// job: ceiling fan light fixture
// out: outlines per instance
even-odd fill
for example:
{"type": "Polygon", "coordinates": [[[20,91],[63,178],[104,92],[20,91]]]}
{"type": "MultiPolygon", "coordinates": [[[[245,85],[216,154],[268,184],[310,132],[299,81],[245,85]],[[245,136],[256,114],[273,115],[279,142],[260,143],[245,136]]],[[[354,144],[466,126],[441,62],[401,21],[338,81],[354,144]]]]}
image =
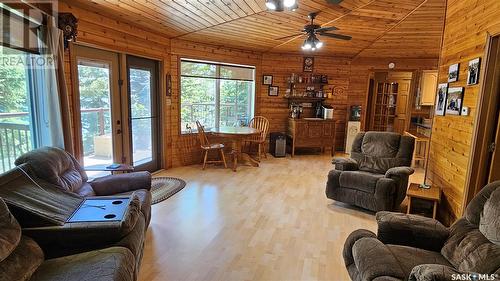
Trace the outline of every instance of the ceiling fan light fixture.
{"type": "Polygon", "coordinates": [[[286,8],[290,8],[294,7],[297,3],[296,4],[296,0],[283,0],[283,4],[286,8]]]}
{"type": "Polygon", "coordinates": [[[318,40],[318,42],[316,44],[316,48],[319,49],[323,46],[323,42],[318,40]]]}
{"type": "Polygon", "coordinates": [[[270,10],[276,10],[277,6],[276,4],[276,0],[266,0],[266,4],[265,2],[266,7],[270,10]]]}

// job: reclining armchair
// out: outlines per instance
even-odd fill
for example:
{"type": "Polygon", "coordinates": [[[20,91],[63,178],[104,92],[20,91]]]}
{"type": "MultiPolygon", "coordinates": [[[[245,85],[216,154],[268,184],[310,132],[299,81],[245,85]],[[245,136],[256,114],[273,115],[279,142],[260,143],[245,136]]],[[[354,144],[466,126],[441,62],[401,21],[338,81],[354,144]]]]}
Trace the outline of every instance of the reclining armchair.
{"type": "Polygon", "coordinates": [[[383,211],[376,214],[378,229],[377,235],[367,230],[357,230],[350,234],[345,243],[343,253],[345,265],[352,280],[375,280],[379,281],[386,280],[396,281],[401,280],[426,281],[457,280],[492,280],[500,275],[500,180],[489,184],[482,189],[469,204],[465,212],[465,216],[455,222],[451,227],[447,228],[436,220],[424,217],[383,211]]]}
{"type": "Polygon", "coordinates": [[[414,139],[410,137],[388,132],[361,132],[356,137],[352,145],[351,158],[335,158],[332,163],[335,164],[335,169],[329,172],[326,188],[326,194],[327,198],[358,206],[373,211],[389,211],[398,209],[406,194],[408,178],[415,171],[410,168],[414,149],[414,139]]]}
{"type": "Polygon", "coordinates": [[[77,160],[72,155],[61,149],[53,147],[43,147],[31,151],[21,156],[15,161],[15,165],[19,166],[26,163],[29,167],[27,172],[36,177],[56,186],[63,191],[71,192],[84,197],[95,196],[124,195],[129,195],[132,193],[139,198],[141,205],[141,210],[145,218],[146,228],[149,224],[151,216],[151,195],[150,191],[151,185],[151,176],[149,172],[136,172],[127,174],[111,175],[95,179],[89,183],[86,173],[77,160]]]}

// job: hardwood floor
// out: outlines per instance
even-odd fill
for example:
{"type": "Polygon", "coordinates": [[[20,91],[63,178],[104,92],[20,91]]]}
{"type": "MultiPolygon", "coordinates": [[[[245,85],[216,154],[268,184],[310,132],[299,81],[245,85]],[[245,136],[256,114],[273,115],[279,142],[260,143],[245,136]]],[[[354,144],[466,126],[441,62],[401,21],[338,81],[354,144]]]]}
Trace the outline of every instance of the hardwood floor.
{"type": "Polygon", "coordinates": [[[158,176],[175,176],[185,180],[188,184],[183,190],[165,201],[153,206],[152,220],[148,232],[139,280],[349,280],[341,255],[345,239],[354,229],[364,228],[376,231],[376,225],[373,214],[327,199],[324,194],[327,174],[332,167],[330,155],[298,155],[293,159],[275,158],[271,156],[261,162],[261,168],[241,166],[236,173],[231,170],[212,166],[203,171],[199,165],[177,168],[160,172],[158,176]]]}

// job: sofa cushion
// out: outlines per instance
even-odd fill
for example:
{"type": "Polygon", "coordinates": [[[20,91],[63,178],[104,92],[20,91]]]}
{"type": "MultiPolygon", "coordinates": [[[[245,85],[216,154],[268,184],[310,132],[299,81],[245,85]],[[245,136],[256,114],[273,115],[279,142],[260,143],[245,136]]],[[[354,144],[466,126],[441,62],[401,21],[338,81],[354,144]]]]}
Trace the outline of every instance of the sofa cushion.
{"type": "Polygon", "coordinates": [[[471,223],[467,219],[463,218],[455,222],[450,229],[450,236],[441,250],[441,254],[456,268],[461,271],[486,273],[490,274],[495,272],[500,266],[500,246],[489,241],[480,231],[476,225],[471,223]]]}
{"type": "Polygon", "coordinates": [[[0,262],[9,256],[19,243],[21,236],[21,230],[20,226],[17,221],[12,215],[6,205],[4,201],[0,198],[0,262]]]}
{"type": "Polygon", "coordinates": [[[26,236],[22,236],[17,246],[11,254],[0,263],[0,281],[25,280],[29,280],[33,273],[42,263],[44,259],[44,254],[40,248],[33,240],[26,236]]]}
{"type": "Polygon", "coordinates": [[[479,227],[480,232],[490,241],[498,246],[500,243],[500,189],[496,189],[491,195],[484,205],[484,208],[481,214],[480,220],[479,227]]]}
{"type": "Polygon", "coordinates": [[[130,281],[134,280],[135,259],[131,252],[127,249],[122,247],[113,247],[104,249],[92,251],[59,258],[47,260],[40,266],[31,279],[33,281],[57,281],[80,280],[109,281],[130,281]]]}
{"type": "Polygon", "coordinates": [[[343,171],[340,176],[339,180],[341,186],[354,189],[372,194],[375,192],[376,182],[385,175],[381,174],[376,174],[364,171],[343,171]]]}
{"type": "Polygon", "coordinates": [[[409,274],[415,266],[423,264],[438,264],[442,265],[451,266],[449,262],[438,252],[431,251],[418,248],[399,245],[387,245],[387,247],[396,259],[401,267],[402,270],[405,274],[405,276],[409,276],[409,274]]]}
{"type": "Polygon", "coordinates": [[[47,181],[52,184],[58,186],[61,190],[74,192],[79,189],[82,184],[88,180],[87,176],[78,163],[73,157],[62,149],[51,147],[42,147],[24,154],[17,159],[14,164],[19,165],[24,163],[28,163],[31,169],[37,177],[47,181]]]}

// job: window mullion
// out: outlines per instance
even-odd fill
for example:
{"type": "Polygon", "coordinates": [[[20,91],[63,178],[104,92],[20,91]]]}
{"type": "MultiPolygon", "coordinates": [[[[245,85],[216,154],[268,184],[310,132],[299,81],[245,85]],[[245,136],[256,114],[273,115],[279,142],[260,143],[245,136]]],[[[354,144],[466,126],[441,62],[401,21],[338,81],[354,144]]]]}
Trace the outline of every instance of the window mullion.
{"type": "Polygon", "coordinates": [[[215,107],[215,125],[216,127],[220,126],[220,85],[221,87],[220,78],[220,65],[216,65],[216,88],[215,107]]]}

